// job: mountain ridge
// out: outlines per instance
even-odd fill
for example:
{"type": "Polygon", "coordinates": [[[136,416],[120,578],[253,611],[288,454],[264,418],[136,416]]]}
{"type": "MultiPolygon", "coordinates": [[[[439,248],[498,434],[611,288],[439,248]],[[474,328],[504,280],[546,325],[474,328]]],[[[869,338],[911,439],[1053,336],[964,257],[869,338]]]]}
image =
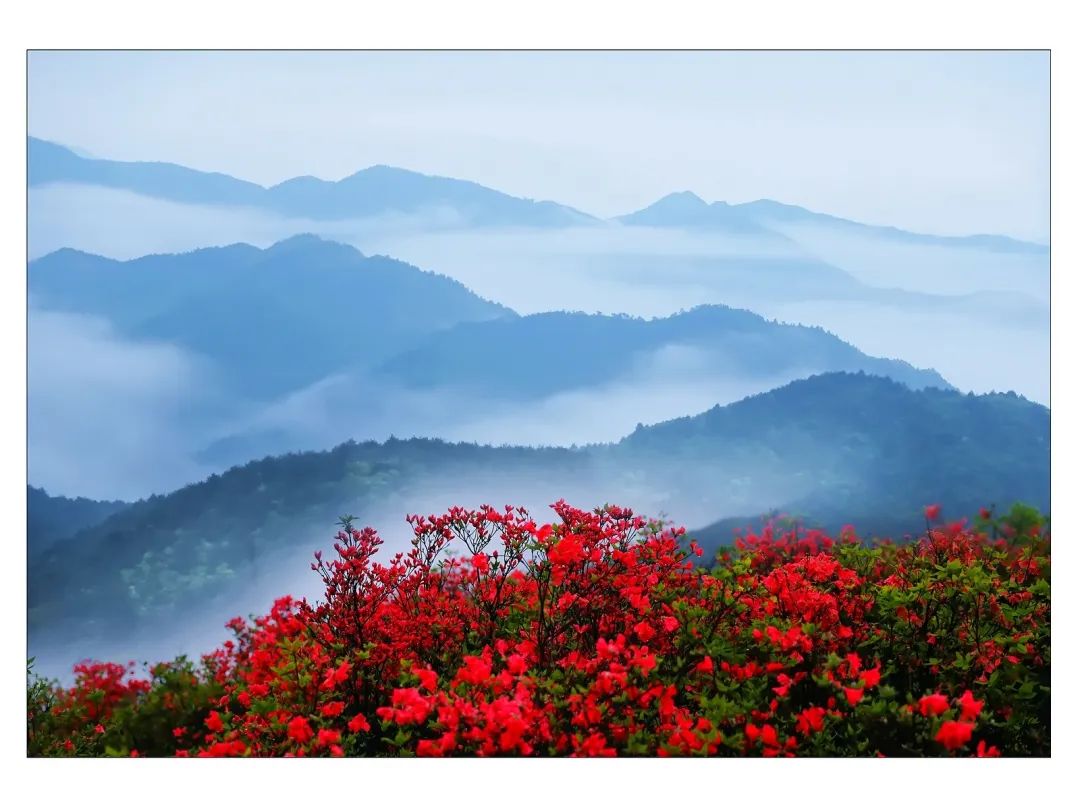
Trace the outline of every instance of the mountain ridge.
{"type": "Polygon", "coordinates": [[[28,264],[28,289],[38,307],[104,317],[131,338],[167,341],[221,363],[254,393],[273,394],[310,383],[341,368],[407,345],[426,330],[437,330],[468,319],[518,317],[510,308],[481,297],[455,279],[387,257],[367,256],[351,246],[310,235],[297,235],[262,249],[244,243],[121,260],[65,249],[34,260],[28,264]],[[351,306],[357,317],[345,320],[334,315],[351,306]]]}
{"type": "Polygon", "coordinates": [[[50,494],[44,489],[27,485],[27,548],[29,557],[41,553],[58,541],[70,536],[74,532],[92,527],[128,507],[131,503],[120,501],[101,501],[84,498],[50,494]]]}
{"type": "Polygon", "coordinates": [[[646,318],[558,311],[524,316],[511,320],[459,324],[424,338],[417,347],[386,360],[375,370],[396,381],[414,385],[460,385],[475,391],[493,386],[493,392],[510,390],[523,395],[548,378],[555,384],[542,387],[542,393],[596,385],[612,379],[646,353],[662,351],[666,347],[692,349],[718,363],[726,376],[763,376],[788,369],[821,371],[872,371],[916,388],[930,386],[952,388],[936,370],[917,368],[901,360],[869,356],[825,329],[770,320],[746,309],[715,305],[702,305],[662,317],[646,318]],[[489,369],[503,369],[499,379],[491,379],[489,369]],[[561,360],[573,354],[573,365],[561,360]]]}
{"type": "Polygon", "coordinates": [[[997,234],[940,235],[922,233],[886,225],[872,224],[819,212],[800,206],[763,198],[747,202],[731,204],[724,201],[707,202],[693,192],[684,191],[668,194],[642,209],[613,218],[619,222],[630,225],[720,230],[732,233],[758,234],[791,239],[778,226],[804,223],[821,224],[906,242],[947,247],[971,247],[996,251],[1043,254],[1049,252],[1049,245],[997,234]]]}
{"type": "MultiPolygon", "coordinates": [[[[66,181],[117,188],[177,202],[256,206],[280,213],[327,219],[420,211],[418,199],[406,199],[403,209],[352,200],[342,190],[362,193],[386,192],[378,185],[391,178],[414,186],[428,184],[433,189],[423,203],[431,207],[455,201],[463,205],[467,225],[558,227],[600,223],[606,220],[559,202],[510,195],[469,180],[426,174],[383,164],[366,167],[334,181],[306,174],[265,186],[220,172],[209,172],[161,161],[123,161],[82,157],[72,148],[28,135],[27,146],[29,187],[66,181]],[[300,189],[306,195],[316,194],[314,199],[292,199],[288,193],[300,189]],[[502,212],[491,207],[498,203],[509,207],[502,212]]],[[[729,232],[790,240],[769,223],[815,222],[852,229],[909,242],[1010,252],[1048,253],[1049,245],[998,234],[930,235],[886,225],[869,224],[765,198],[736,204],[719,201],[710,204],[691,191],[674,192],[637,211],[608,219],[618,223],[648,225],[658,205],[664,213],[665,227],[718,227],[729,232]],[[690,222],[678,222],[676,209],[690,216],[690,222]]]]}
{"type": "Polygon", "coordinates": [[[69,148],[28,136],[28,186],[67,181],[127,190],[153,197],[180,202],[254,206],[281,214],[327,220],[399,214],[413,214],[444,206],[452,207],[472,225],[485,226],[512,225],[546,227],[575,225],[596,221],[591,215],[557,203],[512,196],[471,181],[426,174],[384,165],[369,166],[334,182],[311,176],[291,178],[267,187],[218,172],[206,172],[167,162],[133,162],[81,158],[69,148]]]}

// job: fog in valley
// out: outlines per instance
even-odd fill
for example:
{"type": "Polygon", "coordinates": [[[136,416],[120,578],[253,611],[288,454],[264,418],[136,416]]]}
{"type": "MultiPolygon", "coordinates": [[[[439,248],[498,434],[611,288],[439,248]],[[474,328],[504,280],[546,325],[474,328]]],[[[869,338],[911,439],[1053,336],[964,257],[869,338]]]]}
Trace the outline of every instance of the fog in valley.
{"type": "MultiPolygon", "coordinates": [[[[524,314],[558,309],[657,317],[705,303],[743,307],[777,320],[821,326],[870,354],[903,359],[916,366],[934,368],[959,389],[979,392],[1011,390],[1046,405],[1049,401],[1049,263],[1047,254],[998,252],[980,248],[909,245],[882,237],[873,239],[838,228],[777,225],[791,241],[609,224],[553,230],[454,230],[453,217],[438,211],[427,216],[330,223],[276,217],[253,210],[184,205],[145,198],[132,193],[58,183],[30,191],[30,258],[65,246],[120,259],[244,241],[262,248],[296,233],[310,232],[354,245],[365,254],[384,254],[457,279],[479,294],[524,314]]],[[[610,438],[568,426],[561,435],[588,442],[610,438]]],[[[512,441],[545,442],[524,434],[512,441]]]]}
{"type": "Polygon", "coordinates": [[[138,498],[171,489],[212,472],[192,460],[190,443],[207,429],[204,420],[217,407],[211,402],[218,382],[212,369],[184,349],[165,343],[138,342],[126,339],[101,317],[38,309],[31,301],[28,317],[28,448],[29,480],[55,493],[106,500],[138,498]]]}
{"type": "Polygon", "coordinates": [[[450,441],[502,445],[563,446],[615,442],[632,432],[637,424],[649,424],[695,413],[771,389],[804,375],[798,373],[779,376],[710,377],[708,359],[698,348],[669,345],[655,352],[643,353],[612,382],[566,391],[526,403],[507,398],[480,397],[466,389],[450,387],[421,390],[389,387],[385,382],[359,374],[334,376],[244,415],[238,422],[221,427],[222,439],[210,445],[202,455],[209,459],[222,452],[221,460],[244,461],[265,442],[272,452],[330,447],[345,438],[384,440],[389,437],[439,437],[450,441]]]}

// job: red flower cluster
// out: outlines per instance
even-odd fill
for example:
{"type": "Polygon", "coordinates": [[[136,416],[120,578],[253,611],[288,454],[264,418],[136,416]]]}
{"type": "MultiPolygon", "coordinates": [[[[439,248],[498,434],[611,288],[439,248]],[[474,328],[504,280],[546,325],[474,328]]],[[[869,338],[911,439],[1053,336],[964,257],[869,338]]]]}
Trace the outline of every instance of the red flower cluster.
{"type": "Polygon", "coordinates": [[[85,661],[74,666],[75,686],[62,694],[62,698],[51,710],[56,716],[70,710],[89,721],[103,721],[109,719],[116,708],[149,689],[149,681],[129,677],[134,674],[134,661],[125,666],[120,664],[85,661]]]}
{"type": "Polygon", "coordinates": [[[410,551],[379,562],[380,539],[374,531],[346,525],[336,538],[334,559],[313,563],[325,586],[325,599],[314,605],[282,597],[261,619],[229,623],[237,638],[204,658],[200,674],[162,665],[151,682],[123,681],[123,667],[82,664],[74,689],[53,691],[54,714],[75,724],[37,735],[42,753],[89,752],[77,724],[106,723],[87,738],[120,753],[215,756],[502,755],[808,755],[1045,754],[1049,752],[1049,536],[1019,545],[992,540],[959,524],[929,529],[925,537],[906,546],[865,546],[849,531],[837,542],[817,532],[776,531],[747,536],[711,570],[698,565],[681,529],[660,529],[618,507],[585,512],[559,502],[557,523],[539,526],[522,509],[451,510],[443,516],[409,517],[415,533],[410,551]],[[129,715],[109,728],[110,709],[122,706],[129,715]],[[161,739],[142,733],[160,715],[161,739]]]}

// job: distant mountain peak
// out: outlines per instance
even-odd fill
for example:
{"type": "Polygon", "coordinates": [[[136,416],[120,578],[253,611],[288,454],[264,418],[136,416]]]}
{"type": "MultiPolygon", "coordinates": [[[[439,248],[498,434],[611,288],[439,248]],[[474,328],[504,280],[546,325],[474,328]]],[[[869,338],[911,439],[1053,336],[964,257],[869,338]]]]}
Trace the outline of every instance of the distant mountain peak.
{"type": "Polygon", "coordinates": [[[642,211],[663,211],[672,213],[680,211],[697,212],[708,207],[708,203],[693,192],[687,191],[674,192],[663,197],[644,209],[642,211]]]}
{"type": "Polygon", "coordinates": [[[355,250],[353,247],[334,240],[329,240],[311,232],[303,232],[282,239],[269,246],[266,250],[271,251],[278,249],[297,247],[310,247],[325,244],[341,245],[349,248],[355,250]]]}
{"type": "Polygon", "coordinates": [[[695,193],[689,190],[685,190],[668,194],[658,202],[679,200],[688,204],[700,205],[707,205],[706,201],[695,193]]]}
{"type": "Polygon", "coordinates": [[[313,233],[300,233],[281,240],[267,247],[262,253],[267,257],[277,258],[299,255],[309,262],[317,259],[322,262],[341,262],[348,263],[365,259],[365,255],[353,245],[325,238],[313,233]]]}
{"type": "Polygon", "coordinates": [[[312,175],[303,175],[287,179],[275,185],[268,187],[268,190],[278,190],[288,188],[295,188],[303,186],[316,186],[328,183],[329,182],[312,175]]]}
{"type": "Polygon", "coordinates": [[[354,175],[359,175],[363,174],[372,175],[382,174],[387,175],[409,175],[425,177],[440,177],[388,164],[373,164],[354,173],[354,175]]]}
{"type": "Polygon", "coordinates": [[[429,175],[412,170],[385,164],[376,164],[355,171],[336,182],[340,184],[347,184],[351,182],[366,180],[378,180],[383,181],[396,179],[439,180],[452,180],[444,177],[429,175]]]}
{"type": "Polygon", "coordinates": [[[763,236],[775,240],[788,241],[784,237],[758,222],[737,206],[731,206],[725,201],[716,201],[710,204],[693,192],[683,191],[667,195],[646,208],[618,218],[624,224],[652,227],[706,229],[741,235],[763,236]]]}

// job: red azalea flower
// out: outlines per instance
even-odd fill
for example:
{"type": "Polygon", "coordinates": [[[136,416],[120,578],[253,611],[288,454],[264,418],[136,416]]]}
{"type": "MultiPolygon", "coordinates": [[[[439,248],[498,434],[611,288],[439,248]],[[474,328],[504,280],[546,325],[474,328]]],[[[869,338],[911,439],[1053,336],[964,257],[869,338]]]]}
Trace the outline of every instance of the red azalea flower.
{"type": "Polygon", "coordinates": [[[971,739],[975,724],[959,721],[944,721],[934,739],[951,751],[961,748],[971,739]]]}
{"type": "Polygon", "coordinates": [[[307,718],[300,716],[296,716],[288,723],[287,730],[288,737],[301,745],[309,741],[314,737],[314,733],[307,718]]]}
{"type": "Polygon", "coordinates": [[[874,668],[861,671],[860,676],[865,687],[868,688],[873,688],[879,685],[880,681],[880,667],[876,667],[874,668]]]}
{"type": "Polygon", "coordinates": [[[215,710],[210,712],[205,722],[208,729],[215,733],[219,733],[223,730],[224,726],[223,722],[218,712],[215,710]]]}
{"type": "Polygon", "coordinates": [[[442,756],[443,752],[437,741],[427,740],[421,740],[417,742],[416,753],[418,757],[438,757],[442,756]]]}
{"type": "Polygon", "coordinates": [[[354,733],[371,731],[370,725],[366,718],[363,714],[357,714],[354,718],[349,721],[347,726],[350,731],[354,733]]]}
{"type": "Polygon", "coordinates": [[[966,721],[974,721],[980,713],[985,702],[975,700],[971,691],[967,690],[959,699],[960,709],[960,719],[966,721]]]}
{"type": "Polygon", "coordinates": [[[634,625],[634,631],[643,642],[647,642],[654,637],[656,632],[648,622],[643,620],[634,625]]]}
{"type": "Polygon", "coordinates": [[[937,521],[940,515],[941,509],[939,504],[935,504],[925,507],[924,512],[926,519],[931,522],[937,521]]]}
{"type": "Polygon", "coordinates": [[[322,705],[319,713],[325,717],[337,717],[344,711],[345,705],[343,701],[333,701],[322,705]]]}
{"type": "Polygon", "coordinates": [[[456,680],[471,684],[481,684],[491,676],[491,665],[480,657],[474,656],[465,656],[464,659],[465,664],[459,670],[456,675],[456,680]]]}
{"type": "Polygon", "coordinates": [[[708,673],[712,673],[714,669],[713,661],[710,656],[706,655],[695,667],[695,672],[708,673]]]}
{"type": "Polygon", "coordinates": [[[947,697],[941,694],[933,694],[919,699],[919,712],[924,716],[935,716],[945,713],[949,708],[949,702],[947,697]]]}
{"type": "Polygon", "coordinates": [[[854,705],[858,703],[862,700],[864,692],[864,688],[852,688],[844,688],[845,695],[847,700],[850,705],[854,705]]]}
{"type": "Polygon", "coordinates": [[[607,741],[603,734],[598,732],[594,732],[582,741],[575,754],[580,756],[597,757],[613,757],[617,754],[614,748],[607,746],[607,741]]]}
{"type": "Polygon", "coordinates": [[[420,680],[421,687],[429,692],[434,692],[437,688],[437,674],[432,670],[428,668],[418,666],[414,666],[411,673],[420,680]]]}
{"type": "Polygon", "coordinates": [[[548,553],[548,557],[554,564],[571,565],[582,561],[585,555],[581,538],[576,535],[565,535],[548,553]]]}
{"type": "Polygon", "coordinates": [[[991,746],[987,747],[984,740],[980,740],[977,745],[976,756],[980,758],[986,757],[989,758],[1000,757],[1001,753],[996,746],[991,746]]]}
{"type": "Polygon", "coordinates": [[[796,726],[801,735],[807,736],[811,731],[816,732],[821,731],[823,727],[823,723],[826,713],[825,709],[818,707],[811,707],[801,713],[798,717],[796,726]]]}
{"type": "MultiPolygon", "coordinates": [[[[352,667],[350,663],[346,662],[338,666],[327,671],[323,681],[320,685],[320,689],[327,691],[333,690],[337,685],[342,683],[347,679],[352,667]]],[[[252,693],[263,698],[268,692],[268,688],[264,685],[256,685],[251,688],[252,693]]]]}
{"type": "Polygon", "coordinates": [[[317,745],[320,747],[326,747],[330,745],[339,743],[341,739],[341,735],[339,731],[328,729],[320,729],[317,738],[317,745]]]}

